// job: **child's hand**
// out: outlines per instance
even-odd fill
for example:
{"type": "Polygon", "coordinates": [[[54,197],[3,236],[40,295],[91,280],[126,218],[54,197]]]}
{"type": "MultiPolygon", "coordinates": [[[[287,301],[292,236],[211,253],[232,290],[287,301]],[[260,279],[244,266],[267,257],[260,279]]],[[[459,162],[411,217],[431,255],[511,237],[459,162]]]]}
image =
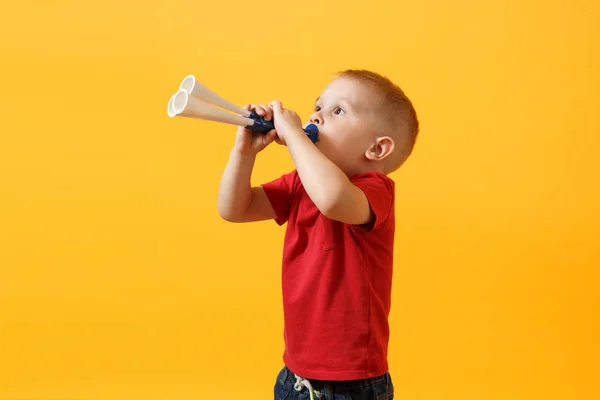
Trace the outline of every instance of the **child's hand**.
{"type": "Polygon", "coordinates": [[[272,108],[274,117],[274,123],[277,134],[277,143],[284,145],[286,144],[286,136],[299,133],[304,135],[301,120],[297,113],[291,110],[284,109],[280,101],[275,100],[270,103],[270,107],[272,108]]]}
{"type": "MultiPolygon", "coordinates": [[[[235,149],[242,155],[255,155],[273,142],[276,136],[276,130],[272,130],[266,134],[255,132],[244,127],[239,127],[237,131],[235,149]]],[[[253,109],[259,116],[263,117],[268,121],[273,119],[273,111],[269,106],[263,105],[253,105],[245,105],[243,108],[247,110],[253,109]]]]}

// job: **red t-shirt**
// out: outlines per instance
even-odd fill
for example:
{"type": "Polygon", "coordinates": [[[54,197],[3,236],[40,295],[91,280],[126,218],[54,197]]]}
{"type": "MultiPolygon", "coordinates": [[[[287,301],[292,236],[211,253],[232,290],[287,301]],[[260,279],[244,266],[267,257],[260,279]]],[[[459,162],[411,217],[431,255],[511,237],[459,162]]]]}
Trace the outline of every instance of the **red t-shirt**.
{"type": "Polygon", "coordinates": [[[277,215],[276,222],[281,225],[287,222],[283,253],[282,277],[285,351],[282,360],[294,373],[307,379],[328,380],[347,380],[364,379],[381,375],[388,371],[387,355],[389,334],[388,316],[390,310],[395,219],[394,214],[394,182],[384,174],[372,172],[352,176],[351,181],[365,193],[375,216],[374,222],[362,226],[350,225],[329,219],[321,214],[306,192],[296,170],[268,183],[262,185],[277,215]]]}

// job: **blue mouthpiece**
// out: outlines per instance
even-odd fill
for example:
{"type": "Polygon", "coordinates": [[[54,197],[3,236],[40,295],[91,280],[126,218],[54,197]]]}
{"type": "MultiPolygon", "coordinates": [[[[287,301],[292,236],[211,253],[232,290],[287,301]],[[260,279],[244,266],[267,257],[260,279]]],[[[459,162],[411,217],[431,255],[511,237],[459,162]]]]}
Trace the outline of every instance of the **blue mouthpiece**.
{"type": "MultiPolygon", "coordinates": [[[[250,110],[250,118],[254,120],[254,125],[245,127],[251,130],[265,134],[274,129],[274,121],[267,121],[262,117],[259,116],[254,110],[250,110]]],[[[318,135],[319,131],[317,126],[314,124],[309,124],[304,130],[307,135],[314,145],[318,140],[318,135]]]]}
{"type": "Polygon", "coordinates": [[[318,127],[314,124],[309,124],[304,130],[307,135],[314,145],[318,140],[318,136],[319,132],[318,127]]]}

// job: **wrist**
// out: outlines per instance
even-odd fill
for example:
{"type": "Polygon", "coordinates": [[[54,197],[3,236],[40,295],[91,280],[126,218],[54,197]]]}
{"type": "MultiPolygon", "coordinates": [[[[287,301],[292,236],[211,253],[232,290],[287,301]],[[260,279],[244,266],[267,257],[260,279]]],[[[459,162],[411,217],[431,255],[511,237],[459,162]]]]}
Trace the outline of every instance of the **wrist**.
{"type": "Polygon", "coordinates": [[[230,160],[234,160],[237,164],[246,165],[253,165],[255,162],[257,155],[257,153],[246,153],[234,148],[230,153],[230,160]]]}
{"type": "Polygon", "coordinates": [[[300,141],[307,140],[311,141],[310,140],[302,129],[303,128],[292,128],[288,133],[285,138],[286,144],[288,144],[300,141]]]}
{"type": "Polygon", "coordinates": [[[240,159],[247,159],[251,160],[256,158],[258,153],[259,152],[249,151],[244,151],[240,149],[237,148],[237,146],[234,146],[230,152],[230,157],[236,157],[240,159]]]}

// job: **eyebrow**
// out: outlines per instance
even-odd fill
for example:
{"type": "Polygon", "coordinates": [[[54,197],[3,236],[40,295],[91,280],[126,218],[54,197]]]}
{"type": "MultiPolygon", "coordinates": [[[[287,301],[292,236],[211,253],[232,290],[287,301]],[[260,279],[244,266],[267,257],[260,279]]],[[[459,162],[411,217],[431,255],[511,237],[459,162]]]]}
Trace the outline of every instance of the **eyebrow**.
{"type": "MultiPolygon", "coordinates": [[[[343,97],[339,99],[342,102],[344,102],[350,106],[350,107],[355,108],[356,108],[355,102],[354,104],[350,99],[346,97],[343,97]]],[[[316,103],[320,100],[320,96],[315,100],[315,104],[316,103]]]]}

